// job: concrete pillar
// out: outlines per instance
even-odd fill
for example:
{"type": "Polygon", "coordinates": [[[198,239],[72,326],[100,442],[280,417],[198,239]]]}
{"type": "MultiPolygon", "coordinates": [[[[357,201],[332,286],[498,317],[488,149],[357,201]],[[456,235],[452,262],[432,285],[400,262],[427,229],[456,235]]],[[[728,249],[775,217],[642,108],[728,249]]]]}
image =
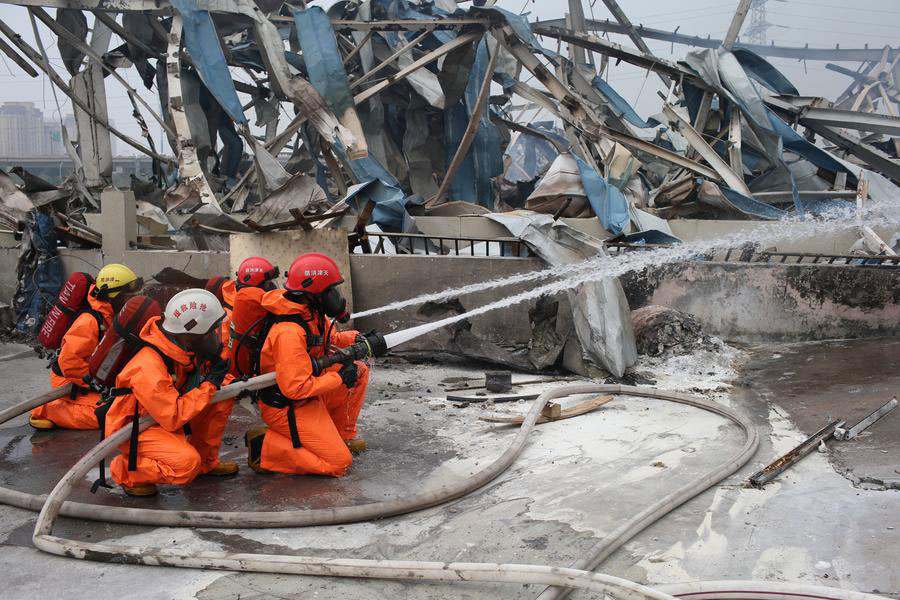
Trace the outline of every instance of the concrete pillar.
{"type": "Polygon", "coordinates": [[[125,254],[136,242],[136,205],[133,192],[129,190],[118,190],[111,188],[105,188],[101,194],[101,218],[102,250],[104,257],[104,262],[125,262],[125,254]]]}

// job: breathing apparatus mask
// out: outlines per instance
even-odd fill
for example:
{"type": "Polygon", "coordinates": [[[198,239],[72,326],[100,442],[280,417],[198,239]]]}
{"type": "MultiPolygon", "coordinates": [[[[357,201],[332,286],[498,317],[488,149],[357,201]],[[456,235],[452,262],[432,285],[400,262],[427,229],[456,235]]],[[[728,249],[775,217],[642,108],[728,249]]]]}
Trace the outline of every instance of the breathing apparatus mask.
{"type": "Polygon", "coordinates": [[[327,316],[334,319],[340,323],[346,323],[351,319],[346,307],[346,301],[334,285],[324,293],[321,298],[321,304],[322,312],[327,316]]]}

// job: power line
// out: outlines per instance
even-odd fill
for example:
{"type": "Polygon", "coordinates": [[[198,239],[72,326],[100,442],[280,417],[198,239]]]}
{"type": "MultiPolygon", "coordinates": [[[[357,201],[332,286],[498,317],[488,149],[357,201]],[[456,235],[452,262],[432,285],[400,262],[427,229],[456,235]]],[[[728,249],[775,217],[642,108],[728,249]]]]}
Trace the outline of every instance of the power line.
{"type": "Polygon", "coordinates": [[[850,24],[864,25],[866,26],[896,29],[898,25],[890,25],[867,22],[853,21],[842,19],[805,15],[793,13],[784,13],[772,11],[769,13],[778,16],[799,17],[809,19],[850,24]]]}
{"type": "MultiPolygon", "coordinates": [[[[845,5],[823,4],[819,2],[815,2],[798,0],[791,0],[791,4],[800,4],[813,6],[819,8],[835,8],[845,10],[849,7],[845,5]]],[[[880,9],[866,8],[865,12],[876,12],[888,14],[895,14],[900,15],[900,11],[893,11],[880,9]]]]}

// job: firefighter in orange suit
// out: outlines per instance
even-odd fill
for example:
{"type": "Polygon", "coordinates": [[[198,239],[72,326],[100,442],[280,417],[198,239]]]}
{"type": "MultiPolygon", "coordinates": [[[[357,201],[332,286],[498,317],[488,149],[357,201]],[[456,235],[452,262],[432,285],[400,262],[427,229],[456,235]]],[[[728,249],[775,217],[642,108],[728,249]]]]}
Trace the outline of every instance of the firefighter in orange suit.
{"type": "Polygon", "coordinates": [[[228,340],[232,365],[232,373],[237,377],[249,376],[257,371],[251,363],[258,357],[257,346],[262,342],[257,338],[263,327],[263,320],[267,313],[261,304],[263,295],[268,291],[276,289],[276,281],[280,270],[265,258],[253,256],[243,260],[238,267],[234,284],[233,308],[231,321],[232,325],[228,340]]]}
{"type": "Polygon", "coordinates": [[[56,427],[68,429],[98,429],[98,421],[94,411],[100,398],[100,394],[85,387],[84,377],[88,374],[90,357],[118,311],[130,297],[139,292],[143,285],[143,280],[124,264],[107,264],[99,271],[95,284],[91,286],[87,297],[89,308],[75,319],[63,338],[58,356],[51,368],[50,380],[52,387],[57,388],[70,383],[74,386],[70,395],[38,407],[31,411],[29,422],[32,427],[41,430],[52,429],[56,427]]]}
{"type": "Polygon", "coordinates": [[[236,288],[234,281],[225,277],[218,276],[208,279],[204,289],[213,293],[220,302],[225,312],[225,317],[222,322],[221,329],[221,338],[223,342],[223,357],[230,357],[230,352],[227,342],[230,333],[233,314],[233,308],[235,300],[236,288]]]}
{"type": "Polygon", "coordinates": [[[167,305],[162,318],[151,318],[139,334],[145,345],[122,370],[116,379],[115,398],[107,413],[105,434],[109,435],[123,427],[131,426],[131,440],[120,446],[122,454],[115,457],[110,464],[111,476],[129,495],[147,496],[157,493],[156,484],[184,485],[203,474],[223,476],[237,474],[238,468],[234,462],[220,462],[218,456],[222,435],[233,405],[233,399],[214,404],[210,403],[217,390],[228,381],[229,360],[222,358],[221,325],[226,313],[217,298],[207,290],[189,289],[176,294],[167,305]],[[157,423],[137,436],[136,420],[149,414],[157,423]]]}
{"type": "Polygon", "coordinates": [[[374,357],[386,353],[384,337],[374,333],[364,337],[355,331],[335,331],[335,322],[349,321],[344,299],[336,288],[343,280],[335,262],[325,254],[311,253],[299,256],[288,269],[285,289],[267,292],[262,299],[262,306],[273,315],[274,322],[269,329],[260,353],[260,373],[276,372],[277,385],[260,391],[260,412],[268,427],[251,430],[245,435],[249,464],[255,471],[342,476],[352,463],[351,451],[365,450],[365,442],[357,437],[357,420],[365,395],[368,378],[368,367],[360,361],[335,364],[318,373],[316,359],[331,354],[332,350],[365,344],[374,357]]]}

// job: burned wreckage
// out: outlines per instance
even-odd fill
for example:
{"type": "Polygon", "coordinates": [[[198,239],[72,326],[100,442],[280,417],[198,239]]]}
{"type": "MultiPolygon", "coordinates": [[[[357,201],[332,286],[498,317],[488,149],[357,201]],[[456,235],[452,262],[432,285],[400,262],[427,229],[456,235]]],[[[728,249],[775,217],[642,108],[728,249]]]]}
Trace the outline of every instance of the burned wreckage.
{"type": "MultiPolygon", "coordinates": [[[[595,217],[606,236],[629,243],[678,244],[666,220],[679,217],[774,220],[872,200],[897,200],[900,177],[897,107],[900,96],[899,50],[823,50],[746,45],[737,40],[752,0],[741,0],[724,40],[701,39],[634,26],[614,0],[603,0],[617,21],[585,20],[579,2],[572,2],[567,20],[533,21],[483,0],[459,5],[453,0],[376,0],[336,2],[326,10],[310,2],[234,0],[131,0],[101,1],[17,0],[36,34],[34,46],[0,21],[0,50],[30,77],[48,76],[57,102],[67,97],[74,106],[78,137],[64,136],[64,148],[77,169],[58,186],[22,170],[0,173],[0,223],[23,236],[15,307],[19,332],[35,328],[61,284],[56,242],[98,248],[101,236],[84,217],[100,209],[99,192],[111,183],[110,135],[153,160],[151,180],[132,179],[139,223],[158,234],[137,237],[136,248],[227,249],[227,233],[345,226],[355,252],[372,252],[371,232],[416,233],[419,215],[479,213],[500,224],[548,264],[566,264],[606,251],[600,240],[567,227],[560,218],[595,217]],[[837,101],[806,97],[763,56],[781,51],[803,58],[862,62],[857,71],[830,64],[828,68],[853,80],[837,101]],[[644,119],[607,81],[612,62],[633,64],[663,83],[661,112],[644,119]],[[144,139],[134,139],[109,121],[105,84],[113,79],[126,89],[144,139]],[[644,36],[701,46],[676,63],[652,55],[644,36]],[[51,64],[39,30],[55,35],[67,74],[51,64]],[[150,105],[122,74],[132,68],[145,88],[158,95],[158,106],[150,105]],[[150,134],[152,120],[161,127],[175,156],[166,155],[150,134]],[[618,45],[590,31],[627,34],[635,47],[618,45]]],[[[627,303],[616,279],[585,283],[569,297],[574,330],[591,360],[620,375],[636,356],[627,303]]],[[[449,248],[411,237],[390,247],[398,253],[449,253],[449,248]]],[[[861,249],[872,254],[894,254],[890,241],[861,226],[861,249]]]]}

